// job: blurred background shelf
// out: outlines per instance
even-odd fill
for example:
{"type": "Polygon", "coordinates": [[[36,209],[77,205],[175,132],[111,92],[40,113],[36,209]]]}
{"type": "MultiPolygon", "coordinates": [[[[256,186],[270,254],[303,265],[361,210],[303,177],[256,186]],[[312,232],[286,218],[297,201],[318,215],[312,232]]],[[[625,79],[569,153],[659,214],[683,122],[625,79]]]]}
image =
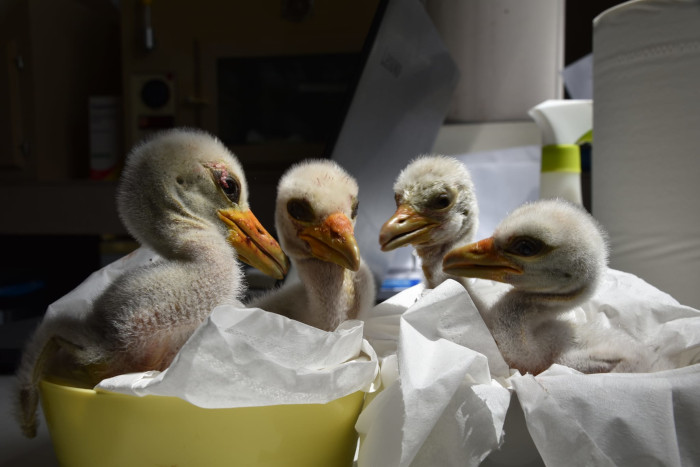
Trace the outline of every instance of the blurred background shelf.
{"type": "Polygon", "coordinates": [[[3,220],[0,224],[0,234],[7,235],[101,235],[105,234],[122,235],[127,234],[116,213],[115,197],[117,183],[108,181],[75,180],[73,181],[61,181],[5,182],[0,185],[0,210],[3,220]]]}

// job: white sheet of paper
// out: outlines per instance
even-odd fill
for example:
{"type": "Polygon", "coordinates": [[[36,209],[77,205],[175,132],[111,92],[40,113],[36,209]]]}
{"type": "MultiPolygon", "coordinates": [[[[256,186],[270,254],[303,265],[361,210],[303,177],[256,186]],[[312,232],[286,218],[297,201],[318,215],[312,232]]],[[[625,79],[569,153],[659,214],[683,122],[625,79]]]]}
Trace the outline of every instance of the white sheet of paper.
{"type": "Polygon", "coordinates": [[[343,322],[335,332],[326,332],[260,309],[228,306],[216,307],[208,320],[190,337],[169,367],[165,371],[122,375],[101,381],[97,389],[136,395],[158,395],[178,397],[200,407],[219,408],[295,404],[326,403],[357,391],[369,391],[378,371],[377,359],[373,350],[362,337],[363,323],[356,320],[343,322]]]}

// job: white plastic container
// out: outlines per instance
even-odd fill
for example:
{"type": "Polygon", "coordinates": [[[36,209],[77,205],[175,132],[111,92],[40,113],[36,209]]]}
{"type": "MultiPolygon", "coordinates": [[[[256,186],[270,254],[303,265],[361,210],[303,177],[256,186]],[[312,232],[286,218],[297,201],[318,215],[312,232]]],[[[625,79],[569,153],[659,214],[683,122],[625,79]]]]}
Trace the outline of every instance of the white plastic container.
{"type": "Polygon", "coordinates": [[[592,114],[593,104],[591,100],[547,100],[529,110],[529,114],[540,129],[542,136],[542,161],[540,181],[540,199],[551,198],[562,198],[577,204],[582,205],[581,174],[581,157],[578,143],[579,139],[592,129],[592,114]]]}
{"type": "Polygon", "coordinates": [[[460,78],[446,119],[452,122],[472,123],[521,121],[527,119],[527,111],[534,105],[547,99],[561,99],[563,95],[562,79],[559,72],[564,68],[564,45],[565,1],[559,0],[424,0],[423,4],[460,71],[460,78]]]}

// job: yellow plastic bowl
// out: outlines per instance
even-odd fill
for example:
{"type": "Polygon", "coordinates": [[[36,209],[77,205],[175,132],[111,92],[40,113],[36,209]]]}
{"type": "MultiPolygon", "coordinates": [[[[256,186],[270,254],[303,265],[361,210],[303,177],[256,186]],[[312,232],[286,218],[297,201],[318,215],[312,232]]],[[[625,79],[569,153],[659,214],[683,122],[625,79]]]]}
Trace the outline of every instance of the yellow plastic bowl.
{"type": "Polygon", "coordinates": [[[41,381],[42,406],[57,457],[61,465],[73,467],[115,466],[305,466],[350,466],[353,462],[357,440],[354,426],[362,406],[364,393],[357,392],[325,404],[314,404],[222,409],[203,409],[175,397],[153,396],[139,397],[79,388],[47,381],[41,381]]]}

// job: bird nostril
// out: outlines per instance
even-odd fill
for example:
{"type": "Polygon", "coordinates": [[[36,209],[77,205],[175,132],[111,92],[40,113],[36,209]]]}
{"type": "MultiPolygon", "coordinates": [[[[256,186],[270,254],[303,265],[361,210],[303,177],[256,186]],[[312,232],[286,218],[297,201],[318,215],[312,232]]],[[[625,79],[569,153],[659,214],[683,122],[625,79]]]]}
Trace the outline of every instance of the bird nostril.
{"type": "Polygon", "coordinates": [[[487,250],[480,245],[478,245],[473,251],[474,254],[480,256],[484,256],[487,254],[487,250]]]}

